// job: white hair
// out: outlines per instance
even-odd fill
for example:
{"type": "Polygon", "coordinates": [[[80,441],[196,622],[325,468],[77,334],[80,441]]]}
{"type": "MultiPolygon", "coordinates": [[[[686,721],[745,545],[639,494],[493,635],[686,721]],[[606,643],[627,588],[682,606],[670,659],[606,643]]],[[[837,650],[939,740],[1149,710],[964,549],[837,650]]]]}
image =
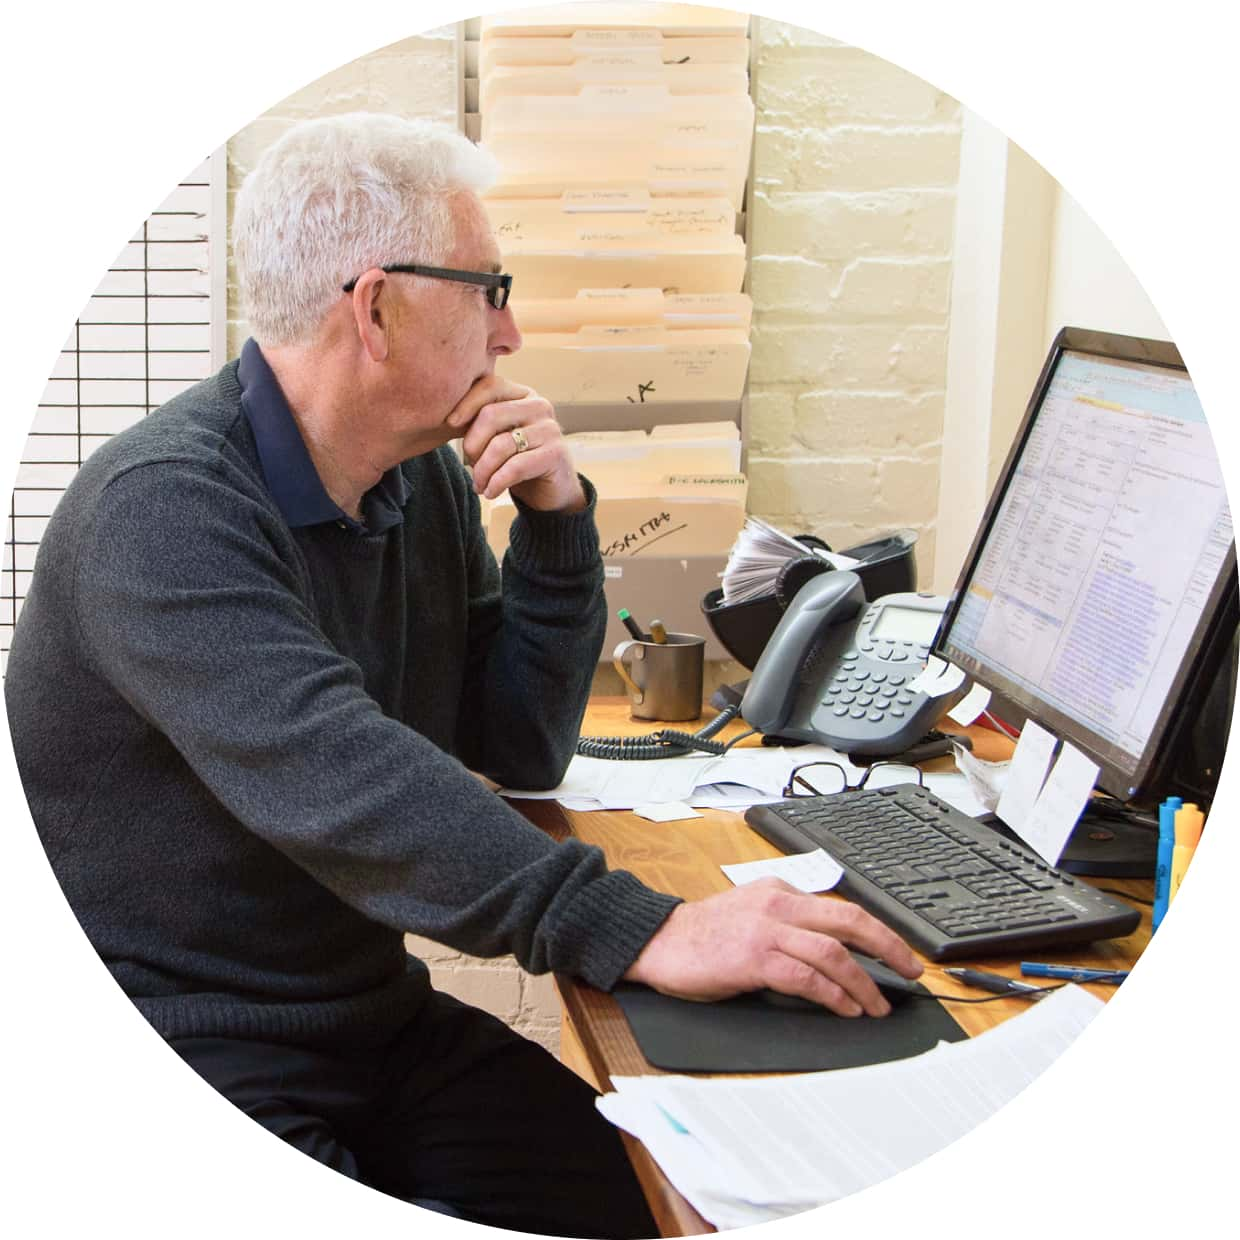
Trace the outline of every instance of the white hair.
{"type": "Polygon", "coordinates": [[[251,331],[260,344],[276,346],[310,341],[347,281],[372,268],[394,263],[442,264],[455,240],[450,197],[462,191],[482,192],[494,182],[498,169],[494,157],[445,124],[381,114],[353,113],[299,123],[266,150],[241,187],[234,212],[233,243],[240,289],[251,331]]]}

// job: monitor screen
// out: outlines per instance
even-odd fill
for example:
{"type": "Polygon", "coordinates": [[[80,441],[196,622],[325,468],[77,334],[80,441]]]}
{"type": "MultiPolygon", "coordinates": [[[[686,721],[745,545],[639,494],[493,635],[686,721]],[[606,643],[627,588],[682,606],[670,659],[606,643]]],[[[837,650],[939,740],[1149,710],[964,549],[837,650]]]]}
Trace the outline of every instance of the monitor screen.
{"type": "Polygon", "coordinates": [[[1194,386],[1172,346],[1065,330],[1053,349],[960,580],[936,650],[1029,717],[1088,753],[1102,768],[1099,785],[1123,798],[1141,791],[1223,596],[1234,589],[1234,536],[1220,465],[1194,386]]]}

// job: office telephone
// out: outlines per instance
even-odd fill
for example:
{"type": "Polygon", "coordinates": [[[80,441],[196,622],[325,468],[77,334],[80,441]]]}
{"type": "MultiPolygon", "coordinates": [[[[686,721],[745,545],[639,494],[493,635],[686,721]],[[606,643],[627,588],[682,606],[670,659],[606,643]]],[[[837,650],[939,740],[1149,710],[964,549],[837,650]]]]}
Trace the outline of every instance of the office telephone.
{"type": "Polygon", "coordinates": [[[742,718],[764,734],[821,743],[846,753],[875,756],[900,754],[918,741],[943,713],[963,697],[966,686],[938,698],[908,689],[923,669],[948,600],[925,593],[897,593],[867,603],[859,576],[841,569],[814,577],[801,588],[783,615],[757,663],[741,704],[742,718]]]}

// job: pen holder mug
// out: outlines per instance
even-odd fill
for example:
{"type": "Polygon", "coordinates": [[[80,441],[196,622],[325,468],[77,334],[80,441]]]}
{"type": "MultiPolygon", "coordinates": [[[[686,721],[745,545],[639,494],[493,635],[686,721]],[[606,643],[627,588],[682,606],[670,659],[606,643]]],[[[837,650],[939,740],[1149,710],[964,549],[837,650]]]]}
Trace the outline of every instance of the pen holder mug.
{"type": "Polygon", "coordinates": [[[699,718],[702,706],[705,638],[691,634],[668,633],[666,643],[643,640],[627,640],[618,644],[613,653],[613,664],[625,685],[630,703],[630,716],[635,719],[679,722],[699,718]]]}

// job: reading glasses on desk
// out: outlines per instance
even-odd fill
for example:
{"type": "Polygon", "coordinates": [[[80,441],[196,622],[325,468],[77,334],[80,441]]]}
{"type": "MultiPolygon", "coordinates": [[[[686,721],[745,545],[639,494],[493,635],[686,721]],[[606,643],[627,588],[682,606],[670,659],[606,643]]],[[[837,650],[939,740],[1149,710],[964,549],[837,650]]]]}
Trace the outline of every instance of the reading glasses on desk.
{"type": "Polygon", "coordinates": [[[924,779],[920,768],[903,763],[877,762],[870,765],[857,783],[850,783],[846,769],[836,762],[819,761],[794,767],[781,794],[787,798],[833,795],[839,793],[859,791],[869,786],[875,788],[896,784],[913,783],[924,787],[924,779]],[[806,772],[813,772],[813,782],[806,776],[806,772]]]}

